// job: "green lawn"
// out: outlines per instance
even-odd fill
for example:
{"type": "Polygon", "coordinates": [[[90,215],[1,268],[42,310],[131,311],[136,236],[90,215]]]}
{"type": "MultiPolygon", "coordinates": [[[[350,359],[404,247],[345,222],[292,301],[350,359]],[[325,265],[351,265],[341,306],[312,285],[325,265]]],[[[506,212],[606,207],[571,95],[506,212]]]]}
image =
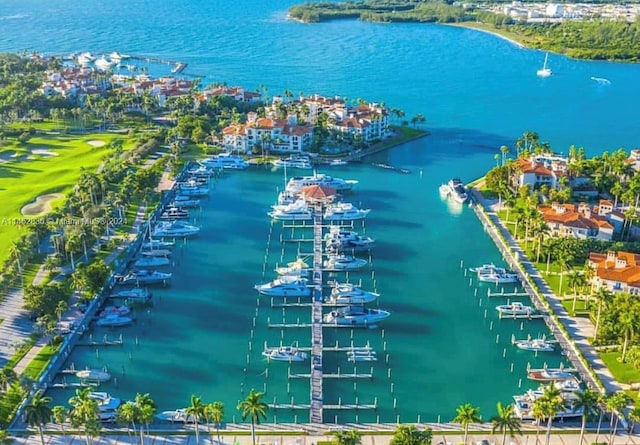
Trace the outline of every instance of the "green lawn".
{"type": "Polygon", "coordinates": [[[53,347],[46,345],[34,358],[24,370],[23,375],[24,375],[34,380],[38,379],[57,351],[58,347],[53,347]]]}
{"type": "MultiPolygon", "coordinates": [[[[104,147],[94,147],[87,142],[98,139],[108,144],[114,139],[123,137],[115,134],[102,133],[83,135],[49,135],[33,137],[25,144],[10,141],[0,147],[0,157],[9,161],[0,164],[0,200],[3,204],[0,213],[0,223],[2,227],[0,234],[0,265],[4,262],[8,255],[8,251],[12,241],[24,231],[12,218],[21,218],[21,208],[42,194],[67,192],[76,184],[81,172],[81,167],[89,171],[95,171],[110,150],[104,147]],[[57,153],[57,157],[44,154],[34,154],[32,150],[42,150],[57,153]]],[[[61,203],[63,199],[52,202],[53,205],[61,203]]]]}
{"type": "Polygon", "coordinates": [[[572,316],[584,316],[589,317],[588,302],[585,300],[581,300],[579,296],[576,302],[576,310],[574,314],[573,309],[573,297],[562,300],[562,304],[568,313],[572,316]]]}
{"type": "Polygon", "coordinates": [[[621,356],[621,352],[600,352],[599,354],[601,358],[618,382],[627,384],[640,382],[640,369],[634,368],[631,364],[618,362],[618,358],[621,356]]]}

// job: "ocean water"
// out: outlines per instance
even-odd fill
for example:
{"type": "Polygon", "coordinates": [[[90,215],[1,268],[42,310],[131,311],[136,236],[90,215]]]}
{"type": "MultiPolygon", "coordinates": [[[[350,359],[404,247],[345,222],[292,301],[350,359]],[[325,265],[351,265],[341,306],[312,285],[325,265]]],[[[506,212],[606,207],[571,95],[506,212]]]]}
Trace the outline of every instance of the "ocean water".
{"type": "MultiPolygon", "coordinates": [[[[221,82],[253,89],[266,84],[270,96],[286,90],[380,101],[405,111],[408,118],[417,113],[425,114],[431,135],[379,154],[367,161],[383,162],[411,170],[406,176],[365,163],[332,169],[330,174],[360,181],[348,200],[373,210],[360,230],[380,241],[369,268],[349,275],[349,280],[381,293],[379,305],[393,314],[378,330],[325,330],[327,343],[371,344],[383,359],[371,364],[358,364],[357,373],[373,373],[373,379],[325,381],[325,404],[379,403],[378,411],[325,411],[325,421],[450,421],[460,403],[478,404],[486,418],[492,415],[497,401],[509,402],[512,395],[532,386],[525,378],[526,366],[558,365],[563,357],[557,353],[537,357],[511,347],[510,338],[546,333],[541,321],[497,320],[494,306],[505,299],[487,301],[487,286],[475,286],[460,268],[500,260],[499,254],[470,209],[441,201],[436,188],[452,176],[472,181],[493,165],[498,146],[512,144],[525,130],[534,130],[557,151],[566,151],[570,145],[582,146],[590,153],[638,146],[640,123],[634,109],[640,97],[640,66],[571,60],[560,55],[549,55],[553,76],[542,80],[535,75],[545,56],[484,33],[446,26],[410,24],[376,24],[348,21],[309,25],[286,20],[286,8],[296,2],[203,1],[173,2],[158,0],[73,1],[7,0],[0,6],[0,51],[40,51],[59,55],[81,50],[100,54],[112,51],[189,62],[186,72],[203,76],[203,83],[221,82]],[[590,78],[608,78],[607,86],[590,78]]],[[[283,310],[270,308],[268,299],[258,298],[252,285],[274,278],[273,267],[296,258],[296,246],[279,244],[282,227],[271,224],[265,213],[283,184],[282,172],[255,169],[223,175],[195,220],[202,225],[202,235],[176,248],[173,286],[155,291],[155,306],[137,309],[138,321],[134,327],[93,331],[92,339],[124,337],[124,347],[103,348],[78,347],[68,361],[76,366],[107,367],[117,378],[104,388],[123,399],[148,391],[163,410],[186,406],[192,393],[208,401],[222,400],[232,421],[235,405],[250,388],[266,390],[269,403],[308,403],[309,385],[305,379],[287,379],[288,373],[308,373],[308,364],[267,363],[259,354],[265,344],[309,344],[309,329],[269,329],[266,322],[282,322],[283,310]]],[[[353,372],[353,367],[338,353],[326,353],[325,371],[353,372]]],[[[307,411],[279,410],[270,420],[307,422],[307,411]]],[[[284,316],[288,323],[309,318],[308,309],[286,309],[284,316]]],[[[68,389],[50,392],[61,403],[72,394],[68,389]]]]}

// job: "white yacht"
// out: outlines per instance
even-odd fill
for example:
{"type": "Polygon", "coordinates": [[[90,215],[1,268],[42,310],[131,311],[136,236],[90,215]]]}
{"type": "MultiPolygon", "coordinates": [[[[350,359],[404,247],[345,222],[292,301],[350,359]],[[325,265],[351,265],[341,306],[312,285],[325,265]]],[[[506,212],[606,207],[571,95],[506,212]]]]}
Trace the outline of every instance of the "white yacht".
{"type": "Polygon", "coordinates": [[[145,257],[164,257],[168,258],[172,253],[172,251],[168,249],[144,249],[139,252],[140,256],[145,257]]]}
{"type": "Polygon", "coordinates": [[[308,359],[308,353],[301,351],[297,348],[289,346],[283,346],[279,347],[267,348],[261,354],[271,360],[281,361],[298,362],[304,361],[308,359]]]}
{"type": "Polygon", "coordinates": [[[532,380],[544,382],[564,381],[569,380],[575,380],[575,375],[568,371],[563,368],[542,368],[540,369],[529,369],[527,372],[527,377],[532,380]]]}
{"type": "Polygon", "coordinates": [[[87,380],[97,382],[106,382],[111,379],[111,375],[107,372],[102,370],[96,369],[87,369],[79,371],[74,375],[82,380],[87,380]]]}
{"type": "Polygon", "coordinates": [[[169,206],[160,214],[160,219],[170,220],[173,219],[187,219],[190,215],[189,211],[188,211],[176,206],[169,206]]]}
{"type": "Polygon", "coordinates": [[[527,306],[520,302],[514,302],[504,305],[500,305],[496,306],[496,310],[498,311],[501,316],[529,316],[535,314],[536,310],[532,306],[527,306]]]}
{"type": "Polygon", "coordinates": [[[160,267],[169,266],[171,263],[169,259],[165,256],[151,256],[147,255],[136,260],[133,265],[134,268],[142,269],[160,267]]]}
{"type": "Polygon", "coordinates": [[[272,218],[277,220],[292,221],[308,221],[313,219],[313,210],[307,206],[305,199],[297,199],[293,204],[279,205],[274,206],[272,211],[267,213],[272,218]]]}
{"type": "Polygon", "coordinates": [[[92,392],[87,396],[91,399],[96,401],[99,409],[99,417],[102,422],[110,422],[115,421],[117,410],[121,406],[122,402],[121,398],[112,397],[109,393],[103,392],[92,392]]]}
{"type": "Polygon", "coordinates": [[[370,250],[375,246],[375,240],[367,236],[361,236],[356,232],[343,230],[338,226],[332,226],[329,231],[324,237],[326,247],[328,252],[332,253],[347,252],[358,252],[370,250]]]}
{"type": "Polygon", "coordinates": [[[485,275],[495,273],[501,274],[503,273],[507,273],[507,270],[504,268],[495,266],[492,262],[487,264],[484,264],[480,266],[474,267],[469,268],[469,271],[476,273],[479,275],[485,275]]]}
{"type": "Polygon", "coordinates": [[[94,56],[89,52],[85,52],[78,55],[77,60],[78,64],[82,65],[83,66],[87,66],[96,60],[96,57],[94,56]]]}
{"type": "Polygon", "coordinates": [[[497,284],[502,284],[517,283],[519,280],[518,275],[514,273],[500,273],[492,272],[494,273],[482,274],[478,274],[478,281],[485,282],[497,284]]]}
{"type": "Polygon", "coordinates": [[[183,209],[181,208],[188,208],[199,207],[201,202],[200,199],[197,199],[183,195],[179,194],[175,196],[174,201],[169,205],[183,209]]]}
{"type": "Polygon", "coordinates": [[[254,287],[260,294],[277,297],[309,297],[311,294],[311,288],[307,286],[308,281],[304,278],[293,276],[281,276],[273,281],[268,283],[256,285],[254,287]]]}
{"type": "Polygon", "coordinates": [[[309,265],[303,260],[300,258],[295,261],[287,263],[287,266],[278,267],[277,266],[275,270],[278,275],[292,276],[303,277],[307,277],[309,273],[309,265]]]}
{"type": "Polygon", "coordinates": [[[244,160],[242,156],[234,155],[230,153],[221,153],[214,156],[209,157],[199,161],[199,163],[203,165],[207,168],[214,169],[222,169],[243,170],[249,167],[249,164],[244,160]]]}
{"type": "Polygon", "coordinates": [[[131,309],[129,306],[125,305],[117,306],[110,305],[108,306],[107,306],[99,313],[99,317],[104,317],[108,315],[112,314],[123,315],[121,316],[127,315],[131,313],[131,309]]]}
{"type": "Polygon", "coordinates": [[[271,161],[271,164],[276,167],[281,167],[303,169],[312,169],[313,167],[308,156],[298,155],[292,155],[287,158],[271,161]]]}
{"type": "Polygon", "coordinates": [[[99,71],[105,72],[109,70],[113,64],[114,63],[108,60],[107,60],[105,56],[103,55],[102,57],[97,59],[94,63],[96,67],[99,71]]]}
{"type": "Polygon", "coordinates": [[[131,317],[118,315],[119,314],[110,314],[99,318],[96,322],[96,326],[107,327],[115,327],[128,325],[134,322],[131,317]]]}
{"type": "Polygon", "coordinates": [[[314,185],[327,186],[332,188],[339,192],[351,190],[358,181],[352,180],[345,180],[340,178],[336,178],[322,174],[315,174],[312,176],[300,176],[292,177],[287,184],[286,189],[288,191],[296,193],[305,187],[314,185]]]}
{"type": "Polygon", "coordinates": [[[349,255],[330,255],[328,259],[323,262],[323,267],[328,270],[339,271],[344,271],[360,269],[368,264],[367,260],[359,258],[349,255]]]}
{"type": "Polygon", "coordinates": [[[147,302],[152,298],[152,294],[145,288],[135,288],[127,290],[122,290],[112,294],[113,297],[126,299],[135,302],[147,302]]]}
{"type": "MultiPolygon", "coordinates": [[[[544,395],[544,388],[536,390],[528,390],[525,394],[513,396],[514,402],[514,414],[519,418],[526,421],[532,421],[536,420],[533,414],[534,401],[544,395]]],[[[583,408],[576,405],[577,395],[573,393],[564,393],[562,396],[562,406],[557,412],[554,419],[574,419],[582,417],[583,413],[583,408]]]]}
{"type": "Polygon", "coordinates": [[[131,272],[121,278],[120,284],[127,285],[164,284],[170,280],[173,274],[169,273],[164,273],[156,271],[151,271],[143,269],[131,272]]]}
{"type": "Polygon", "coordinates": [[[462,181],[458,178],[452,178],[447,184],[450,190],[449,196],[453,198],[456,202],[463,203],[468,200],[468,196],[467,191],[462,181]]]}
{"type": "Polygon", "coordinates": [[[181,238],[195,236],[200,232],[200,228],[192,225],[187,224],[181,221],[174,220],[169,222],[165,221],[158,223],[153,233],[153,237],[164,238],[181,238]]]}
{"type": "Polygon", "coordinates": [[[371,292],[362,290],[361,288],[351,283],[338,283],[332,288],[330,296],[325,298],[325,304],[338,306],[361,305],[375,301],[379,297],[378,293],[371,292]]]}
{"type": "Polygon", "coordinates": [[[110,59],[115,62],[118,63],[123,60],[125,60],[131,58],[131,56],[126,54],[122,54],[116,51],[113,52],[108,55],[110,59]]]}
{"type": "Polygon", "coordinates": [[[331,205],[326,209],[323,217],[325,221],[332,222],[352,221],[364,219],[370,211],[370,209],[359,209],[350,203],[339,202],[331,205]]]}
{"type": "Polygon", "coordinates": [[[323,316],[323,322],[327,325],[342,325],[358,327],[365,327],[373,325],[385,319],[390,316],[390,313],[386,311],[378,309],[365,308],[361,306],[350,306],[348,307],[334,310],[323,316]]]}
{"type": "Polygon", "coordinates": [[[182,408],[176,410],[164,411],[160,413],[155,416],[158,420],[171,422],[173,423],[177,422],[184,423],[194,423],[195,419],[193,415],[187,415],[186,408],[182,408]]]}
{"type": "Polygon", "coordinates": [[[150,239],[149,241],[142,244],[142,248],[145,249],[170,249],[174,247],[176,242],[172,241],[166,241],[162,240],[150,239]]]}
{"type": "Polygon", "coordinates": [[[555,350],[554,344],[548,341],[544,338],[531,338],[530,335],[527,339],[521,340],[517,340],[514,338],[512,338],[512,342],[517,348],[528,351],[537,352],[551,352],[555,350]]]}

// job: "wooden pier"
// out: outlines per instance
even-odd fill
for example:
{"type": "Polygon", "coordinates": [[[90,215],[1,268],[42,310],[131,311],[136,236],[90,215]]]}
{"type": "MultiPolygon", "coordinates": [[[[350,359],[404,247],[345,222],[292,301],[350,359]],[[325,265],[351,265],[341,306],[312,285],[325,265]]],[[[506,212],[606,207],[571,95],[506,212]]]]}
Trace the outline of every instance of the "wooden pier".
{"type": "MultiPolygon", "coordinates": [[[[377,404],[330,404],[324,405],[324,409],[331,410],[377,410],[377,404]]],[[[274,409],[304,410],[308,410],[312,409],[310,404],[305,404],[283,403],[275,403],[273,404],[268,404],[269,408],[274,409]]]]}
{"type": "MultiPolygon", "coordinates": [[[[340,379],[373,379],[374,376],[373,373],[359,373],[356,372],[352,373],[323,373],[323,378],[340,379]]],[[[289,373],[287,378],[292,379],[305,378],[307,379],[313,377],[309,374],[299,373],[289,373]]]]}

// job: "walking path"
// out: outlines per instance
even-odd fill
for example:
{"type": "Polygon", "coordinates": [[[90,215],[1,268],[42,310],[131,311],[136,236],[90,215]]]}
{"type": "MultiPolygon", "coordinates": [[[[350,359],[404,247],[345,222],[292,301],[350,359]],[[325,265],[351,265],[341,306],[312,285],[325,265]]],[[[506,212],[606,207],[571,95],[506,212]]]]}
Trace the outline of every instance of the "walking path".
{"type": "MultiPolygon", "coordinates": [[[[472,192],[477,203],[483,207],[484,211],[476,211],[480,218],[487,217],[491,223],[485,226],[512,268],[519,270],[524,279],[527,292],[535,299],[538,294],[531,286],[530,281],[534,282],[542,297],[546,300],[558,319],[569,334],[569,339],[564,332],[555,326],[557,322],[550,316],[547,320],[555,338],[560,341],[563,348],[567,353],[571,352],[576,360],[572,360],[582,376],[595,385],[590,372],[579,358],[581,354],[602,383],[606,392],[614,392],[626,388],[615,380],[611,373],[592,346],[588,340],[594,336],[594,327],[589,319],[580,317],[570,317],[563,305],[561,299],[553,292],[532,262],[496,214],[493,204],[485,199],[474,187],[472,192]],[[501,237],[497,236],[496,229],[500,232],[501,237]]],[[[538,301],[538,305],[544,303],[538,301]]]]}
{"type": "MultiPolygon", "coordinates": [[[[130,232],[120,245],[109,254],[104,260],[107,265],[111,264],[126,250],[133,239],[137,236],[138,230],[145,219],[147,209],[144,205],[139,207],[130,232]]],[[[16,365],[14,369],[17,375],[21,375],[26,368],[48,343],[49,339],[48,336],[42,336],[29,351],[16,365]]],[[[18,302],[18,310],[10,314],[13,318],[6,316],[3,307],[6,300],[0,308],[5,319],[0,327],[0,343],[2,340],[2,327],[9,321],[14,325],[23,318],[28,318],[28,313],[22,309],[22,294],[18,302]]],[[[61,321],[77,323],[84,315],[74,308],[74,304],[78,302],[78,296],[74,292],[69,301],[69,310],[62,315],[61,321]]],[[[41,284],[47,272],[42,265],[34,280],[33,284],[41,284]]],[[[71,268],[68,266],[62,268],[60,275],[65,275],[71,272],[71,268]]],[[[33,330],[33,323],[29,321],[26,333],[26,338],[33,330]]],[[[14,332],[13,336],[17,337],[18,334],[14,332]]]]}

